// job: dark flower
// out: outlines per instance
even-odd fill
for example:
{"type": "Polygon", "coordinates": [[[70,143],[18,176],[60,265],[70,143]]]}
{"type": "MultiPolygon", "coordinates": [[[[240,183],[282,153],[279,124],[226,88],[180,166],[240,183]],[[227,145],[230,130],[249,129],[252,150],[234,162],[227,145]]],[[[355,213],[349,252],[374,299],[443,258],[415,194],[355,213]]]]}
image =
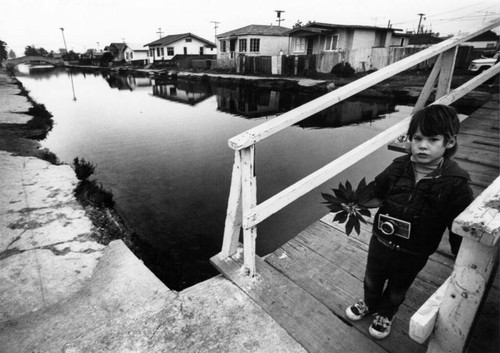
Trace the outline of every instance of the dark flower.
{"type": "Polygon", "coordinates": [[[359,235],[360,231],[360,222],[366,223],[366,222],[363,216],[371,217],[371,213],[368,208],[375,208],[379,206],[379,200],[373,196],[372,187],[372,183],[366,184],[365,178],[363,178],[355,191],[348,180],[344,186],[341,182],[338,189],[332,189],[333,194],[322,193],[323,198],[327,201],[324,202],[332,213],[336,213],[333,222],[346,223],[345,230],[347,235],[351,235],[350,234],[354,228],[359,235]]]}

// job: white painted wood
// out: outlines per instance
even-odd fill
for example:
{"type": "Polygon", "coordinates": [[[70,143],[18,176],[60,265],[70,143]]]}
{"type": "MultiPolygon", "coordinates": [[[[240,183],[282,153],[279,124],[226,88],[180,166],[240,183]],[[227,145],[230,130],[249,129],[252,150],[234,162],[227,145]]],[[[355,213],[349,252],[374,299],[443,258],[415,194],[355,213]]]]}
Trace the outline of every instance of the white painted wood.
{"type": "Polygon", "coordinates": [[[442,54],[440,54],[436,61],[432,70],[424,86],[414,107],[412,111],[412,114],[421,109],[425,106],[428,99],[434,88],[436,81],[441,70],[442,58],[442,54]]]}
{"type": "Polygon", "coordinates": [[[241,160],[240,151],[235,151],[234,163],[233,166],[231,184],[226,215],[222,248],[221,252],[221,256],[228,257],[235,253],[239,243],[239,238],[242,222],[242,210],[241,203],[242,187],[241,160]]]}
{"type": "Polygon", "coordinates": [[[496,27],[500,25],[500,17],[487,23],[478,30],[453,37],[381,69],[354,82],[339,88],[299,107],[293,110],[279,116],[232,138],[228,142],[229,146],[236,150],[243,149],[312,115],[341,101],[374,85],[423,61],[433,57],[454,47],[488,30],[496,27]]]}
{"type": "MultiPolygon", "coordinates": [[[[367,156],[379,148],[389,143],[402,134],[406,133],[411,117],[408,117],[364,143],[351,150],[327,165],[271,197],[255,207],[248,213],[244,212],[243,223],[243,228],[249,228],[258,224],[287,205],[301,197],[367,156]]],[[[500,63],[489,70],[488,74],[482,77],[476,77],[447,95],[435,101],[433,104],[443,104],[448,105],[462,97],[489,78],[493,76],[495,72],[500,72],[500,63]]]]}
{"type": "Polygon", "coordinates": [[[438,85],[436,93],[436,99],[440,98],[444,96],[450,92],[451,83],[454,69],[455,66],[456,54],[458,50],[458,46],[445,51],[441,54],[442,58],[442,61],[440,73],[438,81],[438,85]]]}
{"type": "Polygon", "coordinates": [[[486,246],[470,239],[464,238],[455,263],[455,267],[450,279],[450,283],[446,290],[442,303],[439,309],[434,332],[429,342],[428,352],[437,353],[449,353],[462,352],[466,342],[482,299],[494,265],[498,251],[498,246],[486,246]]]}
{"type": "Polygon", "coordinates": [[[480,243],[486,246],[493,246],[497,244],[500,236],[500,175],[492,184],[479,195],[454,221],[452,227],[453,232],[467,238],[480,243]]]}
{"type": "MultiPolygon", "coordinates": [[[[257,190],[255,174],[254,175],[255,146],[251,146],[242,150],[241,151],[241,161],[242,183],[242,211],[244,215],[250,212],[255,208],[257,200],[256,195],[257,190]]],[[[254,276],[256,270],[255,259],[256,240],[257,232],[256,227],[243,228],[244,262],[245,271],[247,271],[250,276],[254,276]]]]}
{"type": "Polygon", "coordinates": [[[429,338],[433,331],[438,314],[438,311],[441,304],[447,288],[450,282],[450,278],[448,278],[419,309],[410,319],[409,328],[409,336],[415,341],[422,344],[429,338]]]}

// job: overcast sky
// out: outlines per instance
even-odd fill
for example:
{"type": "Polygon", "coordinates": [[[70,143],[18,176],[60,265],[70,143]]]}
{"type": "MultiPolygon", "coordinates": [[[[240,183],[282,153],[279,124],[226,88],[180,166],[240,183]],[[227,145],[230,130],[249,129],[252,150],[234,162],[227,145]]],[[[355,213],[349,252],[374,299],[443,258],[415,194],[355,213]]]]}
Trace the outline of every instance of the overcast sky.
{"type": "Polygon", "coordinates": [[[291,28],[299,20],[305,23],[312,21],[341,24],[376,25],[384,28],[390,21],[394,28],[405,30],[416,30],[420,18],[418,14],[423,13],[422,20],[426,28],[444,35],[465,32],[484,22],[500,15],[500,1],[494,0],[300,0],[144,0],[0,0],[0,38],[19,56],[23,55],[25,46],[30,45],[56,51],[64,47],[61,26],[69,49],[79,52],[92,48],[102,49],[112,42],[124,42],[142,45],[157,39],[161,28],[162,36],[189,32],[214,42],[215,29],[213,21],[219,22],[217,30],[218,34],[252,24],[278,24],[275,10],[284,10],[282,26],[291,28]]]}

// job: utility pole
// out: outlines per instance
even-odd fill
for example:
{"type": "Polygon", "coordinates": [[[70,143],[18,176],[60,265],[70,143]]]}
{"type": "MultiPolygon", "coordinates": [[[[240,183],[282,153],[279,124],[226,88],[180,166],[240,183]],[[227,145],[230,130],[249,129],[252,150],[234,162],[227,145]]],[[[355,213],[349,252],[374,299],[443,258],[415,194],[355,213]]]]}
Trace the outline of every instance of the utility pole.
{"type": "Polygon", "coordinates": [[[218,26],[220,23],[221,22],[213,21],[209,21],[214,24],[214,43],[216,43],[217,30],[218,26]]]}
{"type": "Polygon", "coordinates": [[[97,42],[97,49],[99,53],[99,42],[97,42]]]}
{"type": "Polygon", "coordinates": [[[62,27],[59,29],[62,31],[62,35],[65,48],[66,52],[67,55],[68,53],[67,47],[64,34],[64,28],[62,27]]]}
{"type": "Polygon", "coordinates": [[[278,26],[280,26],[282,21],[286,20],[285,19],[281,19],[281,13],[283,13],[286,11],[282,10],[275,10],[275,11],[277,14],[277,19],[276,21],[278,22],[278,26]]]}
{"type": "Polygon", "coordinates": [[[418,15],[420,16],[417,32],[418,35],[420,33],[423,32],[421,27],[422,17],[426,15],[423,13],[419,13],[418,15]]]}
{"type": "Polygon", "coordinates": [[[162,37],[162,33],[163,33],[161,29],[162,28],[158,28],[158,32],[155,32],[159,34],[159,38],[161,39],[162,37]]]}

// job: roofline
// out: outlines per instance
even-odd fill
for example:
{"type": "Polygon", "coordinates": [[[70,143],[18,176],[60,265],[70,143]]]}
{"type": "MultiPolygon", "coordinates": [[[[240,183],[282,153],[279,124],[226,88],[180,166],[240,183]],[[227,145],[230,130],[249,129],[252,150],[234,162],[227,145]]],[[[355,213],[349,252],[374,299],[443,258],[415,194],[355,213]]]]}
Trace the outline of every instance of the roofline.
{"type": "Polygon", "coordinates": [[[175,34],[169,35],[158,39],[154,41],[144,45],[143,47],[161,45],[165,45],[173,43],[183,39],[190,36],[195,38],[203,42],[204,42],[210,46],[216,47],[215,43],[213,43],[209,41],[190,32],[186,32],[188,33],[175,34]],[[161,42],[162,39],[165,39],[171,36],[176,36],[175,39],[164,42],[161,42]],[[155,43],[157,44],[152,44],[155,43]]]}
{"type": "Polygon", "coordinates": [[[300,30],[307,30],[307,28],[312,27],[326,27],[325,30],[329,28],[341,28],[362,29],[383,30],[395,32],[396,31],[402,31],[402,29],[395,28],[379,27],[376,26],[358,25],[334,24],[318,22],[312,22],[312,23],[296,28],[294,28],[288,32],[286,33],[289,35],[300,30]]]}

